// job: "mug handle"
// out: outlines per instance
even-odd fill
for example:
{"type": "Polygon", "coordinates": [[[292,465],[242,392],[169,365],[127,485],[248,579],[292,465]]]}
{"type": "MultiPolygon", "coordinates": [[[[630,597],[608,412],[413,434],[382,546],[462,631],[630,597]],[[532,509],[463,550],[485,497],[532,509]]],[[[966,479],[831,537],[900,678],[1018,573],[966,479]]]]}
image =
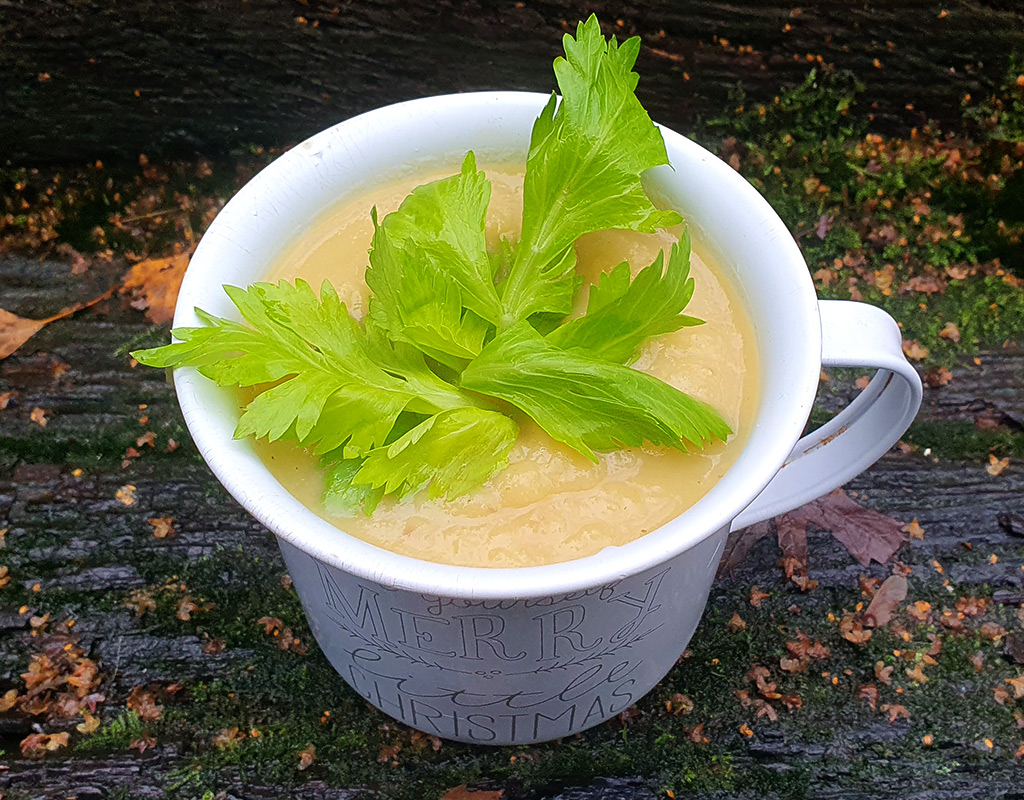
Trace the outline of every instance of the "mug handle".
{"type": "Polygon", "coordinates": [[[877,307],[860,301],[819,301],[822,330],[822,366],[876,368],[877,372],[868,385],[849,406],[824,425],[800,439],[778,473],[748,507],[735,518],[730,530],[737,530],[797,508],[837,488],[869,467],[896,443],[916,416],[922,397],[921,378],[902,353],[902,335],[893,318],[877,307]]]}

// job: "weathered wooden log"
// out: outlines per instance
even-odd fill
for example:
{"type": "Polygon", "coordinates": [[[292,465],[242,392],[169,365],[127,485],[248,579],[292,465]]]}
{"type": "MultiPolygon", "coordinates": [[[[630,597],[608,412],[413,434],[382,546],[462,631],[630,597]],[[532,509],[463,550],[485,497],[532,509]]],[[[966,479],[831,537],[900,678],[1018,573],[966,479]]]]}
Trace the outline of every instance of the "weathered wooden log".
{"type": "MultiPolygon", "coordinates": [[[[983,619],[1013,632],[1024,585],[1024,542],[1006,521],[1024,517],[1024,478],[1016,466],[993,478],[979,459],[936,461],[920,452],[891,454],[847,487],[859,502],[906,522],[916,517],[926,534],[897,553],[910,575],[912,600],[928,600],[934,608],[933,628],[915,630],[915,644],[880,630],[866,648],[846,642],[828,620],[859,603],[858,576],[886,577],[890,566],[861,567],[825,532],[810,532],[810,575],[820,586],[804,595],[785,577],[775,541],[760,539],[742,564],[715,585],[705,621],[691,644],[692,653],[640,706],[624,732],[607,725],[576,741],[511,752],[444,744],[434,761],[400,753],[398,769],[377,763],[401,731],[344,687],[312,643],[296,599],[280,582],[284,567],[272,536],[231,500],[198,458],[183,429],[172,391],[160,372],[131,367],[122,346],[150,331],[140,314],[117,298],[47,327],[0,366],[0,392],[19,393],[0,414],[0,529],[6,529],[0,560],[12,581],[0,594],[0,692],[24,686],[22,677],[44,640],[71,618],[77,645],[100,666],[105,747],[90,750],[71,720],[0,713],[0,741],[11,768],[0,772],[0,787],[14,797],[163,797],[173,784],[178,797],[272,798],[290,796],[311,800],[379,800],[408,795],[408,786],[476,764],[485,788],[505,788],[507,800],[650,800],[664,795],[673,757],[700,773],[690,795],[677,783],[676,797],[713,796],[731,800],[800,794],[851,800],[911,796],[981,798],[1005,796],[1016,777],[1013,707],[996,704],[992,689],[1018,673],[1001,640],[980,635],[983,619]],[[907,686],[904,696],[879,683],[884,702],[906,704],[913,716],[893,722],[858,696],[860,684],[874,682],[874,662],[905,646],[923,652],[926,631],[946,632],[936,620],[960,598],[994,592],[994,601],[981,619],[966,618],[964,633],[952,633],[928,684],[915,685],[902,675],[912,662],[895,661],[894,685],[907,686]],[[114,731],[133,688],[184,686],[168,705],[153,747],[141,754],[128,746],[134,734],[114,731]],[[774,678],[803,699],[803,708],[769,724],[743,708],[732,693],[753,686],[742,675],[755,661],[771,668],[774,678]],[[798,628],[832,646],[832,659],[795,676],[778,670],[779,659],[798,628]],[[71,731],[73,747],[35,761],[19,757],[18,745],[35,724],[71,731]],[[211,742],[219,731],[240,725],[270,730],[265,752],[257,744],[231,758],[211,742]],[[577,753],[547,778],[525,786],[509,772],[510,755],[526,765],[557,759],[562,751],[577,753]],[[307,653],[284,651],[256,622],[263,614],[281,618],[310,647],[307,653]],[[321,756],[308,773],[296,772],[297,751],[316,735],[321,756]],[[678,691],[692,695],[699,707],[690,718],[663,710],[678,691]],[[127,448],[149,429],[157,434],[155,446],[122,463],[127,448]],[[157,539],[148,520],[173,516],[174,535],[157,539]],[[656,756],[608,757],[634,740],[656,756]],[[757,610],[747,600],[754,584],[772,596],[757,610]],[[186,595],[201,608],[184,621],[176,613],[186,595]],[[708,769],[711,751],[731,773],[727,781],[708,769]],[[332,710],[338,726],[318,735],[322,710],[332,710]],[[712,744],[693,744],[692,729],[704,723],[712,744]],[[733,634],[726,624],[735,611],[749,630],[733,634]],[[45,428],[29,419],[34,406],[49,410],[45,428]],[[131,506],[116,497],[125,485],[135,486],[131,506]],[[975,650],[983,655],[982,672],[966,661],[975,650]],[[29,620],[46,612],[52,617],[36,629],[29,620]],[[300,737],[280,751],[274,743],[285,736],[300,737]],[[919,744],[925,733],[935,738],[934,751],[919,744]],[[166,453],[171,436],[181,445],[166,453]]],[[[0,307],[37,318],[104,291],[121,271],[117,264],[74,277],[63,264],[6,257],[0,260],[0,307]]],[[[961,406],[978,398],[1015,420],[1022,373],[1012,352],[982,353],[982,368],[965,367],[946,388],[929,390],[927,411],[937,426],[970,418],[961,406]]]]}
{"type": "Polygon", "coordinates": [[[1004,75],[1010,54],[1019,49],[1024,18],[1018,3],[991,0],[956,3],[947,8],[905,0],[887,3],[820,0],[809,4],[701,1],[632,3],[590,2],[582,8],[563,1],[490,3],[455,0],[377,0],[370,2],[227,0],[175,3],[82,0],[0,1],[0,158],[38,165],[144,153],[219,152],[250,144],[277,145],[295,142],[342,119],[383,104],[431,94],[490,89],[552,90],[550,66],[563,32],[587,11],[594,10],[612,33],[643,35],[645,47],[639,63],[641,96],[654,118],[682,131],[692,130],[697,116],[718,116],[738,82],[749,91],[751,102],[769,103],[781,86],[800,83],[813,66],[850,70],[864,86],[863,98],[882,129],[905,129],[930,118],[955,127],[964,95],[984,96],[1004,75]]]}

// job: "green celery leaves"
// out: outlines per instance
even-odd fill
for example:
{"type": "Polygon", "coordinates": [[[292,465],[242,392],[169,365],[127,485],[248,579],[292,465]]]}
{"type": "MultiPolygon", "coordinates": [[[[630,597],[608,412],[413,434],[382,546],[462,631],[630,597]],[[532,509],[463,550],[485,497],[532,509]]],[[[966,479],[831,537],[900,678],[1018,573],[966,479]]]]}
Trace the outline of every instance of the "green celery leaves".
{"type": "Polygon", "coordinates": [[[644,441],[685,450],[687,442],[696,450],[714,438],[724,439],[731,431],[714,410],[648,374],[600,359],[578,350],[563,350],[541,337],[526,321],[498,336],[462,374],[462,387],[505,400],[528,414],[551,436],[596,461],[594,452],[640,446],[644,441]]]}
{"type": "Polygon", "coordinates": [[[452,498],[468,493],[505,467],[518,433],[517,412],[526,413],[554,438],[594,460],[597,452],[649,443],[689,451],[732,433],[715,410],[661,381],[628,366],[648,338],[702,322],[681,313],[693,297],[689,235],[633,277],[628,264],[621,264],[592,286],[585,315],[566,321],[582,280],[576,271],[575,241],[585,233],[612,228],[651,232],[682,221],[677,212],[658,210],[644,192],[640,178],[647,169],[668,163],[663,138],[634,95],[639,40],[605,40],[594,16],[564,39],[565,56],[554,63],[562,100],[553,95],[534,125],[526,168],[521,239],[489,251],[484,231],[492,186],[469,152],[458,174],[417,187],[394,212],[375,222],[365,280],[372,293],[366,319],[355,320],[328,282],[317,293],[304,281],[255,284],[246,288],[224,287],[245,323],[197,312],[205,327],[175,329],[173,344],[132,354],[141,363],[156,367],[190,366],[222,386],[253,387],[257,393],[242,411],[234,436],[292,440],[320,457],[325,473],[325,504],[332,513],[371,513],[385,497],[399,499],[425,489],[427,496],[452,498]]]}
{"type": "Polygon", "coordinates": [[[657,210],[643,191],[640,176],[646,169],[669,163],[663,139],[634,94],[638,78],[632,71],[641,43],[635,36],[618,46],[614,38],[605,41],[596,17],[578,25],[577,37],[564,36],[565,58],[556,59],[554,67],[562,97],[560,104],[554,94],[533,127],[524,186],[524,208],[522,234],[508,279],[503,286],[504,328],[541,311],[566,315],[571,309],[575,287],[573,242],[585,233],[613,228],[649,232],[681,222],[677,212],[657,210]]]}
{"type": "Polygon", "coordinates": [[[694,290],[694,281],[689,276],[689,237],[687,232],[678,245],[673,245],[666,265],[663,270],[663,253],[653,263],[642,270],[631,283],[629,264],[622,263],[591,287],[587,313],[558,327],[547,336],[548,341],[564,349],[580,348],[597,357],[620,363],[631,362],[646,338],[676,331],[682,327],[702,324],[702,320],[680,313],[690,301],[694,290]]]}

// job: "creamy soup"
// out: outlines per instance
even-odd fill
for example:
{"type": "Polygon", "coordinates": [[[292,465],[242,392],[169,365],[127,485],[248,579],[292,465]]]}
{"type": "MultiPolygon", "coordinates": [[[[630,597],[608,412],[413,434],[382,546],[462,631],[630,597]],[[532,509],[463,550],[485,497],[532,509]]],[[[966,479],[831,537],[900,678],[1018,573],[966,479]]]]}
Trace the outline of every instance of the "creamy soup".
{"type": "MultiPolygon", "coordinates": [[[[757,393],[757,359],[752,328],[725,276],[694,253],[690,264],[696,292],[685,312],[707,322],[647,342],[635,366],[714,406],[736,433],[725,443],[716,443],[695,454],[648,446],[602,454],[596,464],[549,437],[523,414],[516,418],[522,431],[510,454],[509,465],[472,494],[449,501],[418,496],[395,502],[385,499],[372,516],[339,517],[328,513],[323,504],[323,478],[313,457],[290,442],[257,443],[258,451],[274,475],[298,500],[347,533],[388,550],[429,561],[465,566],[520,567],[568,561],[630,542],[672,520],[699,500],[734,463],[753,423],[757,393]]],[[[329,211],[292,242],[268,279],[303,277],[315,287],[329,279],[354,316],[363,317],[369,293],[363,279],[372,232],[370,208],[376,206],[381,217],[396,208],[415,186],[450,173],[406,179],[329,211]]],[[[588,283],[626,259],[636,273],[677,240],[678,231],[648,235],[616,231],[587,235],[576,244],[580,270],[588,283]]],[[[493,192],[486,229],[491,246],[503,235],[517,238],[522,206],[522,176],[514,170],[487,169],[493,192]]],[[[588,293],[586,284],[580,294],[578,313],[582,313],[588,293]]]]}

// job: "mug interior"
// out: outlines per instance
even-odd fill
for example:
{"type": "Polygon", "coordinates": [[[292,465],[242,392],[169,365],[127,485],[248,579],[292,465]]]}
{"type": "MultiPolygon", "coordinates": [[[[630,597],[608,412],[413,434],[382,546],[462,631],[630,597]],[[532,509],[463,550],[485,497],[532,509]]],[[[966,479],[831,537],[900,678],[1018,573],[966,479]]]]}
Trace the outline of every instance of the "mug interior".
{"type": "MultiPolygon", "coordinates": [[[[174,379],[185,420],[203,457],[231,495],[277,535],[320,561],[384,585],[427,594],[475,599],[527,598],[603,585],[641,571],[691,547],[732,522],[779,470],[801,433],[815,395],[820,367],[821,333],[815,292],[800,252],[784,224],[758,193],[729,166],[686,138],[662,128],[671,164],[647,172],[643,182],[658,203],[679,210],[688,222],[695,250],[710,256],[732,280],[751,319],[759,353],[761,395],[753,430],[733,467],[700,501],[674,520],[635,541],[571,562],[524,568],[471,568],[432,563],[389,552],[344,533],[293,498],[265,467],[249,441],[231,438],[239,416],[238,395],[199,376],[194,369],[176,369],[174,379]]],[[[238,320],[238,313],[221,288],[223,284],[243,286],[265,278],[292,238],[328,209],[379,184],[428,168],[457,165],[471,148],[481,163],[525,161],[532,124],[549,95],[512,92],[489,92],[425,98],[382,108],[346,121],[306,140],[261,171],[228,203],[205,234],[190,263],[180,290],[174,321],[175,328],[200,325],[194,307],[238,320]]]]}

